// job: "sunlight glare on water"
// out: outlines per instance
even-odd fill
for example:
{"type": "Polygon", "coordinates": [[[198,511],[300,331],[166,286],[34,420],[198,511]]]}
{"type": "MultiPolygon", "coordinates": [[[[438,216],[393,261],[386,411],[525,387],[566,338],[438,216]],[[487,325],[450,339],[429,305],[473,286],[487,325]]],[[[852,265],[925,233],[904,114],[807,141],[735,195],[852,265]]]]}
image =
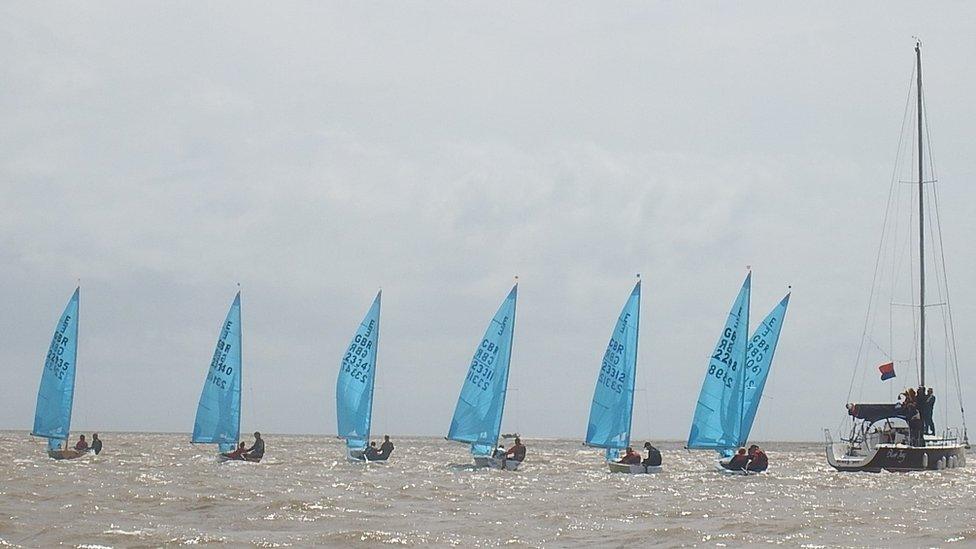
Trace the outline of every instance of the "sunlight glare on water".
{"type": "Polygon", "coordinates": [[[46,458],[42,442],[22,432],[1,432],[0,443],[13,458],[0,464],[0,546],[46,547],[54,545],[122,547],[180,544],[287,546],[494,545],[553,546],[582,545],[738,546],[745,544],[773,544],[801,547],[923,546],[966,545],[976,540],[972,517],[976,515],[976,472],[971,468],[939,472],[897,474],[837,473],[827,467],[820,444],[769,443],[770,473],[746,478],[715,473],[710,453],[684,451],[679,443],[661,443],[666,470],[658,475],[612,475],[604,470],[601,451],[582,447],[577,440],[527,440],[529,459],[518,472],[471,469],[466,447],[435,438],[395,438],[395,457],[386,465],[347,464],[340,441],[324,436],[266,436],[269,451],[261,464],[215,462],[213,447],[189,445],[187,435],[103,433],[106,447],[101,456],[58,462],[46,458]]]}

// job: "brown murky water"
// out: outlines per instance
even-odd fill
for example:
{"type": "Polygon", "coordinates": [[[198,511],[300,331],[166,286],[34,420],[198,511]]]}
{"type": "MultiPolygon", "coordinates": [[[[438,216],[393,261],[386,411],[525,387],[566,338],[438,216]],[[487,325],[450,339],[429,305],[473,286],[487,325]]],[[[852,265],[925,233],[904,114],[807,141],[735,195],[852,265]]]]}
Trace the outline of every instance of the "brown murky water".
{"type": "Polygon", "coordinates": [[[667,470],[658,475],[609,475],[601,464],[601,453],[570,440],[533,440],[528,436],[529,459],[518,472],[470,469],[466,447],[434,438],[396,438],[397,450],[388,465],[347,464],[338,440],[320,436],[267,436],[269,451],[262,464],[216,463],[213,448],[190,446],[186,435],[103,433],[106,449],[100,456],[56,463],[45,456],[42,443],[21,432],[0,432],[0,444],[10,458],[0,463],[0,546],[148,547],[164,545],[349,546],[427,545],[514,546],[733,546],[767,544],[807,547],[976,545],[976,468],[905,474],[841,474],[827,468],[820,444],[768,444],[771,472],[753,477],[731,477],[714,472],[710,454],[682,451],[679,443],[661,444],[667,470]]]}

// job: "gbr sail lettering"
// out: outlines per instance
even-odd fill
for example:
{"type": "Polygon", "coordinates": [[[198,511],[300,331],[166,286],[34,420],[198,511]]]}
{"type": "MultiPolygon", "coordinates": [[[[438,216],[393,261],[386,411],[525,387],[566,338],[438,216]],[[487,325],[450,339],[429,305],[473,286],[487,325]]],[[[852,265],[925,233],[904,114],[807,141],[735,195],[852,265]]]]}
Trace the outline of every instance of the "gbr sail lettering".
{"type": "MultiPolygon", "coordinates": [[[[500,347],[495,337],[486,337],[481,343],[472,360],[466,380],[483,391],[488,391],[495,374],[495,363],[498,357],[500,347]]],[[[504,336],[509,319],[506,315],[502,321],[499,329],[494,335],[500,337],[504,336]]]]}
{"type": "Polygon", "coordinates": [[[231,329],[233,326],[233,321],[227,321],[222,330],[212,360],[207,382],[211,383],[224,390],[227,388],[227,382],[233,374],[234,370],[233,366],[227,365],[226,360],[232,348],[231,344],[225,341],[231,333],[231,329]]]}
{"type": "Polygon", "coordinates": [[[371,319],[364,332],[357,333],[354,339],[343,358],[342,365],[343,370],[348,376],[365,384],[369,378],[370,361],[368,359],[370,354],[373,350],[373,343],[371,336],[375,327],[375,319],[371,319]]]}
{"type": "Polygon", "coordinates": [[[65,375],[71,364],[63,355],[66,347],[70,340],[65,334],[70,324],[71,320],[70,315],[66,315],[63,321],[56,331],[52,340],[47,357],[46,363],[46,367],[58,380],[63,380],[65,375]]]}
{"type": "Polygon", "coordinates": [[[728,389],[734,386],[734,379],[730,374],[738,370],[738,360],[732,355],[737,335],[736,331],[732,327],[727,327],[724,331],[723,336],[711,357],[711,361],[709,366],[708,375],[713,375],[721,381],[728,389]]]}

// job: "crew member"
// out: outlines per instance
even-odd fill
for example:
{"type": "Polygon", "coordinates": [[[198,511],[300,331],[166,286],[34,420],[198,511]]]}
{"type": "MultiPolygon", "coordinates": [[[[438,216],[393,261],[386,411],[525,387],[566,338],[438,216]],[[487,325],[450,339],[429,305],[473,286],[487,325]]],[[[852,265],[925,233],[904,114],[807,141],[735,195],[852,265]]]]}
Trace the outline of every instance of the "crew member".
{"type": "Polygon", "coordinates": [[[380,447],[380,454],[379,459],[384,460],[388,459],[392,452],[395,448],[393,444],[390,439],[390,435],[384,435],[384,441],[380,447]]]}
{"type": "Polygon", "coordinates": [[[234,451],[227,453],[222,453],[221,455],[229,459],[234,460],[243,460],[246,449],[246,444],[242,441],[234,451]]]}
{"type": "Polygon", "coordinates": [[[639,465],[641,462],[641,455],[635,452],[632,447],[627,447],[625,453],[617,463],[632,465],[639,465]]]}
{"type": "Polygon", "coordinates": [[[92,436],[91,450],[97,455],[101,453],[102,447],[102,442],[99,438],[97,433],[93,433],[92,436]]]}
{"type": "Polygon", "coordinates": [[[509,458],[514,460],[520,462],[524,460],[526,455],[526,447],[521,443],[521,439],[518,437],[516,437],[513,446],[505,453],[504,457],[508,459],[509,458]]]}
{"type": "Polygon", "coordinates": [[[653,446],[649,441],[644,444],[644,449],[648,451],[648,455],[646,459],[643,460],[642,464],[646,466],[660,466],[662,463],[662,457],[660,451],[653,446]]]}
{"type": "Polygon", "coordinates": [[[746,471],[760,472],[765,471],[768,467],[768,458],[764,451],[757,445],[754,444],[749,447],[748,454],[749,461],[746,467],[746,471]]]}
{"type": "Polygon", "coordinates": [[[255,460],[260,460],[263,456],[265,452],[265,443],[261,436],[260,432],[255,432],[254,435],[255,441],[253,445],[245,451],[244,457],[255,460]]]}
{"type": "Polygon", "coordinates": [[[78,441],[74,447],[75,450],[81,452],[87,452],[89,449],[89,445],[86,440],[85,435],[81,434],[78,441]]]}
{"type": "Polygon", "coordinates": [[[740,448],[735,456],[730,459],[728,463],[723,464],[723,467],[732,470],[743,470],[748,463],[749,459],[745,448],[740,448]]]}

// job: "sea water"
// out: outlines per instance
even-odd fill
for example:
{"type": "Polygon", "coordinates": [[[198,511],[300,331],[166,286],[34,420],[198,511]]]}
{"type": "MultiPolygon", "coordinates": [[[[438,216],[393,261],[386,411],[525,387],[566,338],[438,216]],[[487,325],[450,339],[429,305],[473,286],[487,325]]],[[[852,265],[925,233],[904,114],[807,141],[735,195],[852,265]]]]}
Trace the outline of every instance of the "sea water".
{"type": "Polygon", "coordinates": [[[519,472],[471,468],[466,446],[435,438],[393,438],[397,448],[389,463],[368,465],[345,462],[343,441],[323,436],[267,436],[267,453],[262,463],[216,462],[214,446],[190,446],[188,435],[100,433],[106,444],[102,455],[57,462],[46,457],[43,443],[22,432],[0,432],[0,446],[7,456],[0,463],[0,546],[149,547],[164,545],[337,546],[389,547],[398,545],[483,546],[732,546],[773,544],[793,547],[964,546],[976,543],[976,468],[920,473],[838,473],[827,466],[822,444],[766,443],[771,471],[757,476],[728,476],[714,471],[711,453],[683,451],[680,443],[660,443],[666,471],[655,475],[612,475],[605,470],[601,450],[582,447],[578,441],[524,438],[530,454],[519,472]]]}

